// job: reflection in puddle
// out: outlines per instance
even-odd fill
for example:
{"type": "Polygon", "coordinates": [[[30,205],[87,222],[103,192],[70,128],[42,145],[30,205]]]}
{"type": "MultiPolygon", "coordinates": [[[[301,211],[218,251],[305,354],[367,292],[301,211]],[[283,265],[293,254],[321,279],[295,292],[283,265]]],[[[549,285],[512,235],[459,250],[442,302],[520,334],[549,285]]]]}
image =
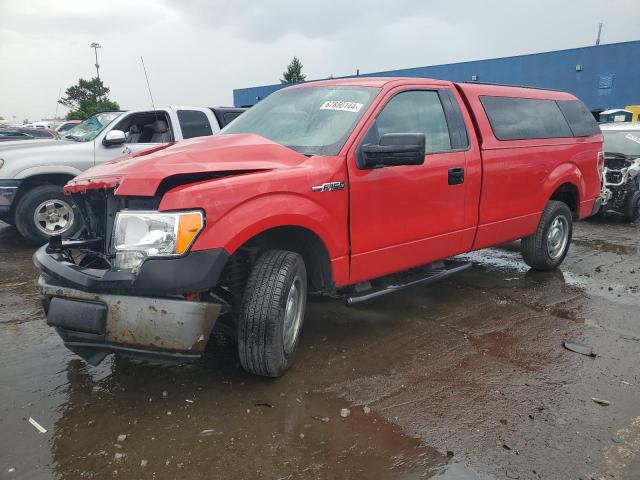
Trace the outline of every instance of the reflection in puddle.
{"type": "Polygon", "coordinates": [[[97,379],[85,363],[74,359],[67,364],[68,400],[60,407],[61,415],[55,424],[52,446],[55,473],[60,478],[110,478],[115,470],[123,478],[143,477],[148,478],[309,478],[382,479],[427,478],[446,462],[445,457],[433,449],[423,446],[419,440],[405,435],[400,428],[371,411],[348,405],[345,401],[312,391],[302,379],[289,378],[273,381],[246,375],[227,359],[213,366],[165,367],[136,364],[120,359],[114,360],[110,375],[97,379]],[[348,417],[340,416],[343,408],[350,408],[348,417]]]}
{"type": "Polygon", "coordinates": [[[596,250],[623,255],[636,255],[638,252],[638,248],[634,246],[621,245],[598,239],[576,239],[572,239],[572,244],[587,247],[596,250]]]}
{"type": "Polygon", "coordinates": [[[538,272],[530,271],[529,267],[525,264],[518,252],[511,251],[500,248],[489,248],[484,250],[477,251],[462,255],[456,258],[469,261],[488,269],[504,273],[511,276],[515,273],[527,273],[526,281],[534,281],[538,276],[546,284],[552,275],[554,281],[560,281],[564,284],[578,288],[588,294],[628,305],[640,306],[640,295],[635,294],[632,288],[627,285],[609,282],[605,283],[589,277],[564,270],[558,270],[550,272],[538,272]]]}
{"type": "MultiPolygon", "coordinates": [[[[480,477],[478,473],[469,469],[463,465],[459,463],[451,463],[444,468],[440,473],[433,477],[433,480],[478,480],[480,477]]],[[[484,478],[489,478],[485,476],[484,478]]]]}

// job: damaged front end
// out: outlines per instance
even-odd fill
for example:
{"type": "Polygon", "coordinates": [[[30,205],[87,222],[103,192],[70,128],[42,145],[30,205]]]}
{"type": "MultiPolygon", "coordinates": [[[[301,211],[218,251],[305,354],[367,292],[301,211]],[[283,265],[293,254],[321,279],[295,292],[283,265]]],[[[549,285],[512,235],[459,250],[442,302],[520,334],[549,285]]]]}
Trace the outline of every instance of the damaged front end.
{"type": "MultiPolygon", "coordinates": [[[[202,355],[223,304],[200,301],[201,295],[217,283],[229,255],[222,249],[189,251],[190,244],[182,245],[183,251],[167,254],[157,249],[147,249],[141,261],[132,266],[116,258],[127,244],[114,233],[120,214],[136,212],[170,218],[179,214],[158,212],[159,199],[148,197],[118,197],[109,188],[72,195],[84,220],[84,227],[75,239],[63,241],[57,236],[35,253],[34,262],[41,272],[38,282],[48,324],[56,328],[67,347],[93,364],[97,364],[108,354],[113,352],[131,356],[177,361],[192,360],[202,355]]],[[[169,234],[162,245],[173,238],[169,234]]]]}
{"type": "Polygon", "coordinates": [[[602,205],[601,212],[613,211],[624,215],[625,219],[630,222],[637,221],[640,219],[640,158],[633,158],[627,155],[621,154],[615,154],[606,152],[604,159],[603,179],[602,196],[602,205]]]}

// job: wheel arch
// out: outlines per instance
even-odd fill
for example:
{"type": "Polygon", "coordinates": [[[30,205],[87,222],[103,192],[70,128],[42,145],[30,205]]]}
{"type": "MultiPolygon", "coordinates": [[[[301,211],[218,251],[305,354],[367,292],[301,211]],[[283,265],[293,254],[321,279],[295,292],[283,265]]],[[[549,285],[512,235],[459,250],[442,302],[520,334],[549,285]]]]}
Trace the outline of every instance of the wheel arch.
{"type": "MultiPolygon", "coordinates": [[[[553,200],[564,202],[570,209],[575,219],[579,218],[580,202],[585,198],[586,184],[585,180],[578,166],[572,163],[563,163],[557,167],[549,174],[545,183],[545,191],[549,192],[546,198],[546,202],[553,200]]],[[[541,210],[545,208],[546,203],[542,206],[541,210]]]]}
{"type": "Polygon", "coordinates": [[[34,173],[28,176],[20,178],[21,182],[17,191],[16,196],[11,206],[10,215],[14,216],[18,204],[25,193],[35,187],[45,185],[54,185],[62,187],[80,172],[70,171],[54,171],[56,172],[34,173]]]}
{"type": "Polygon", "coordinates": [[[565,182],[557,187],[553,192],[549,198],[549,200],[561,201],[567,205],[573,214],[574,219],[576,219],[578,215],[580,202],[580,196],[578,188],[573,182],[565,182]]]}
{"type": "Polygon", "coordinates": [[[253,262],[262,252],[269,250],[287,250],[300,254],[304,261],[306,268],[311,291],[320,292],[327,292],[333,290],[334,284],[329,251],[325,243],[317,233],[308,227],[297,225],[281,225],[266,229],[249,238],[231,253],[228,264],[233,265],[237,257],[248,255],[253,262]]]}

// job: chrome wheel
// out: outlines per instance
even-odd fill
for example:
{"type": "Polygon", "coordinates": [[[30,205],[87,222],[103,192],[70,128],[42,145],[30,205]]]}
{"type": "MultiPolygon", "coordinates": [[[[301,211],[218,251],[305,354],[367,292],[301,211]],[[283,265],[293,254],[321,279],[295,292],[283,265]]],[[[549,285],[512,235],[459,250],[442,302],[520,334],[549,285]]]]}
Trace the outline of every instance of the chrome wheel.
{"type": "Polygon", "coordinates": [[[74,221],[74,213],[70,204],[62,200],[55,199],[45,201],[38,205],[34,212],[34,222],[39,231],[49,236],[53,235],[62,234],[69,230],[72,226],[74,221]]]}
{"type": "Polygon", "coordinates": [[[288,293],[285,306],[283,332],[284,350],[287,355],[291,354],[294,349],[304,314],[304,309],[306,293],[306,288],[301,277],[297,275],[293,281],[288,293]]]}
{"type": "Polygon", "coordinates": [[[569,224],[567,219],[563,216],[557,216],[550,225],[547,235],[547,251],[551,259],[554,260],[562,256],[568,244],[569,230],[569,224]]]}

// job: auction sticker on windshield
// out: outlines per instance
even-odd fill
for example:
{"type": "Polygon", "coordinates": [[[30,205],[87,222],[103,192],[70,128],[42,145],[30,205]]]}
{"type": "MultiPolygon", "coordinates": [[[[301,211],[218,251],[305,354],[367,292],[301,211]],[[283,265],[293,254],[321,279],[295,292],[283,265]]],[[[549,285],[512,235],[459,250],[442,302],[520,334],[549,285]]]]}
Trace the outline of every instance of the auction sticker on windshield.
{"type": "Polygon", "coordinates": [[[351,102],[345,101],[325,101],[320,108],[322,110],[332,110],[347,111],[356,113],[359,112],[363,105],[362,103],[351,102]]]}

